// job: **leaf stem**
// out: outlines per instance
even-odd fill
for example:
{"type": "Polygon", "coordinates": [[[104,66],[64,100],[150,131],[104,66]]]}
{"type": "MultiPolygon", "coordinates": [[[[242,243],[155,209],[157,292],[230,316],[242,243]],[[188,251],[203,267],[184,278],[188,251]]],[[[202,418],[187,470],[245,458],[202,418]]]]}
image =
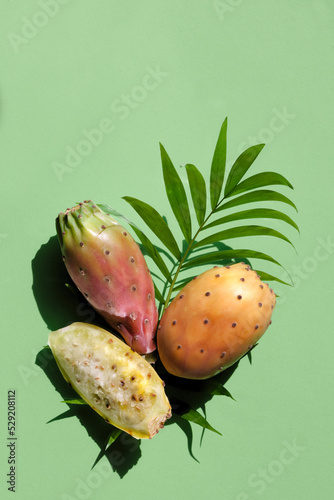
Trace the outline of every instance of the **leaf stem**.
{"type": "Polygon", "coordinates": [[[198,235],[203,228],[210,217],[214,214],[219,205],[225,200],[225,195],[216,205],[202,223],[199,227],[194,236],[191,240],[180,261],[169,289],[168,294],[166,298],[164,306],[162,310],[161,315],[162,316],[169,303],[176,282],[184,262],[185,262],[186,258],[191,250],[191,248],[195,241],[198,235]]]}

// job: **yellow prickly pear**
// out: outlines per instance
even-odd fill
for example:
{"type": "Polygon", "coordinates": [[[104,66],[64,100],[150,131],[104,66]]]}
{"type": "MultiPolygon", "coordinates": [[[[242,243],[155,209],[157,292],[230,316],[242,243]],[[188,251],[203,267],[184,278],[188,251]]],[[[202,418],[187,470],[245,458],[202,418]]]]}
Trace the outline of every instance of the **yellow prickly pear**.
{"type": "Polygon", "coordinates": [[[165,420],[171,416],[171,408],[164,390],[164,384],[152,366],[142,357],[137,353],[133,351],[120,339],[103,329],[93,325],[79,322],[51,333],[49,337],[49,344],[58,366],[65,379],[86,402],[109,423],[137,438],[151,438],[163,427],[165,420]]]}

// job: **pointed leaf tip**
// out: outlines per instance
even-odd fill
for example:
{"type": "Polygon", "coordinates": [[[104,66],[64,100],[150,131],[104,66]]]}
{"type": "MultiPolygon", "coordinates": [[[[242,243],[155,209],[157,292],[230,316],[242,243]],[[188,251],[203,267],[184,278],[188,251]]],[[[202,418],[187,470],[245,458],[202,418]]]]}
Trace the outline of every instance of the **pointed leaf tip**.
{"type": "Polygon", "coordinates": [[[85,401],[81,398],[78,398],[74,399],[68,399],[61,401],[62,403],[71,404],[83,405],[87,405],[86,401],[85,401]]]}
{"type": "Polygon", "coordinates": [[[226,166],[227,134],[227,119],[226,117],[221,127],[218,139],[216,145],[212,161],[210,175],[210,186],[211,208],[214,209],[218,203],[222,188],[224,179],[226,166]]]}
{"type": "Polygon", "coordinates": [[[160,214],[152,207],[148,204],[135,198],[127,196],[125,196],[122,198],[134,208],[134,209],[152,231],[160,240],[173,255],[179,260],[181,259],[181,253],[179,249],[176,241],[171,231],[166,223],[160,214]]]}
{"type": "Polygon", "coordinates": [[[226,196],[234,189],[244,176],[266,144],[259,144],[250,147],[241,153],[231,168],[229,175],[226,182],[224,194],[226,196]]]}
{"type": "Polygon", "coordinates": [[[109,446],[114,442],[115,442],[118,437],[122,432],[121,430],[115,427],[114,427],[110,433],[107,441],[105,445],[105,452],[109,446]]]}
{"type": "Polygon", "coordinates": [[[199,425],[205,429],[207,429],[222,436],[220,432],[210,425],[206,418],[199,413],[198,411],[193,408],[192,408],[186,413],[181,415],[182,418],[198,425],[199,425]]]}
{"type": "Polygon", "coordinates": [[[262,187],[272,185],[284,185],[292,189],[294,188],[289,181],[282,175],[276,172],[266,171],[254,175],[245,179],[238,184],[230,191],[226,194],[226,198],[262,187]]]}

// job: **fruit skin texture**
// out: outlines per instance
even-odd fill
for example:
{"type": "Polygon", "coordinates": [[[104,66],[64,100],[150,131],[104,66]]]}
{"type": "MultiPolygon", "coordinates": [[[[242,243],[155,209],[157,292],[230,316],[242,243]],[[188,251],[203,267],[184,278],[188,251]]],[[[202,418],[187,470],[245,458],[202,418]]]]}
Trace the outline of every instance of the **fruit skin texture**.
{"type": "Polygon", "coordinates": [[[154,351],[156,347],[154,339],[158,320],[158,314],[155,302],[154,285],[146,263],[139,247],[130,234],[109,215],[103,211],[90,201],[86,201],[58,215],[56,222],[57,233],[65,265],[73,281],[94,309],[100,313],[107,322],[121,334],[129,346],[138,352],[144,354],[154,351]]]}
{"type": "Polygon", "coordinates": [[[173,300],[163,314],[158,330],[157,339],[158,351],[162,362],[168,372],[179,377],[194,379],[208,379],[232,365],[246,353],[262,336],[271,322],[271,316],[276,303],[276,295],[267,284],[262,283],[256,272],[242,262],[230,266],[213,268],[201,274],[185,286],[173,300]]]}
{"type": "Polygon", "coordinates": [[[77,322],[51,333],[49,337],[49,344],[58,366],[64,378],[83,399],[99,414],[109,423],[137,438],[151,438],[163,427],[165,420],[171,416],[171,408],[164,390],[164,384],[152,366],[137,353],[133,351],[120,339],[100,327],[84,323],[77,322]]]}

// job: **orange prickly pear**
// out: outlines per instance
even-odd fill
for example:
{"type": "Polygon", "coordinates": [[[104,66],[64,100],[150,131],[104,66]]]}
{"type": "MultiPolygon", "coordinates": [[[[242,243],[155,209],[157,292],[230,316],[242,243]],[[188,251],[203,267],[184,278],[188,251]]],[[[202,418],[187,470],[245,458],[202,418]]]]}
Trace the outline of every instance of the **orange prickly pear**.
{"type": "Polygon", "coordinates": [[[224,267],[216,267],[203,273],[186,285],[173,300],[164,312],[158,330],[157,339],[158,351],[162,362],[168,372],[179,377],[194,379],[206,379],[213,376],[232,365],[246,353],[262,336],[271,322],[271,317],[276,301],[275,292],[266,284],[262,283],[255,271],[243,263],[239,263],[224,267]]]}
{"type": "Polygon", "coordinates": [[[131,348],[142,354],[154,351],[156,347],[154,340],[158,319],[153,282],[148,268],[142,253],[138,245],[129,233],[110,216],[90,201],[85,201],[59,215],[56,220],[57,232],[65,265],[73,281],[95,310],[99,312],[109,324],[119,332],[131,348]]]}

